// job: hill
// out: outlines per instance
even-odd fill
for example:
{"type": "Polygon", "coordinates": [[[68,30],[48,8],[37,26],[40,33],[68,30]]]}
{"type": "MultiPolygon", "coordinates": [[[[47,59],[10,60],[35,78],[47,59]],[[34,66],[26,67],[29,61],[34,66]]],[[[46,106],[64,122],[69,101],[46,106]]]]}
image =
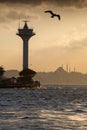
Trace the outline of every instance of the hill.
{"type": "Polygon", "coordinates": [[[18,77],[20,75],[18,73],[20,72],[17,70],[7,70],[4,74],[4,76],[9,78],[14,77],[18,77]]]}
{"type": "MultiPolygon", "coordinates": [[[[69,72],[65,71],[62,67],[60,67],[53,72],[38,72],[34,78],[34,80],[37,80],[41,82],[41,84],[54,84],[69,85],[87,85],[87,74],[83,74],[79,72],[69,72]]],[[[17,70],[7,70],[4,75],[6,77],[10,77],[8,78],[13,77],[18,77],[19,75],[18,76],[19,71],[17,70]]]]}
{"type": "Polygon", "coordinates": [[[42,84],[54,84],[69,85],[87,85],[87,74],[83,74],[79,72],[69,72],[65,71],[62,67],[59,67],[56,71],[52,72],[46,72],[48,73],[41,72],[37,73],[36,77],[35,75],[35,80],[39,80],[42,84]]]}

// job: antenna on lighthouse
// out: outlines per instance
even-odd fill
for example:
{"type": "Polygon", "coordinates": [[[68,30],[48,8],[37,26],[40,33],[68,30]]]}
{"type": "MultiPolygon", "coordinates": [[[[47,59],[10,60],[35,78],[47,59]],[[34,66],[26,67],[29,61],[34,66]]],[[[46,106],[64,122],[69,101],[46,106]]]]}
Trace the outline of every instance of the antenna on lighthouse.
{"type": "Polygon", "coordinates": [[[19,30],[20,28],[20,15],[19,17],[19,30]]]}
{"type": "Polygon", "coordinates": [[[26,22],[24,23],[30,22],[28,20],[24,20],[21,22],[26,22]]]}

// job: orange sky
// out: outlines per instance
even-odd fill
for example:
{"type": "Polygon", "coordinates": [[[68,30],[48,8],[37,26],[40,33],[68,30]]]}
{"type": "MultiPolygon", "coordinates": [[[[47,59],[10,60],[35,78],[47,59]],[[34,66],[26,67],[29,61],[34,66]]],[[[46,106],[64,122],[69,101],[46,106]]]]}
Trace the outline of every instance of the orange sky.
{"type": "MultiPolygon", "coordinates": [[[[27,3],[20,4],[20,2],[15,4],[13,3],[10,4],[10,0],[8,0],[9,2],[8,4],[4,3],[0,4],[1,9],[0,10],[1,11],[0,18],[0,64],[6,69],[16,69],[21,70],[22,68],[22,40],[16,35],[18,27],[19,21],[19,15],[21,19],[21,21],[25,19],[29,20],[30,22],[28,23],[29,27],[33,29],[36,34],[36,35],[31,38],[29,42],[29,54],[30,68],[31,68],[37,71],[53,71],[57,68],[63,64],[64,64],[64,68],[66,69],[66,64],[70,65],[72,72],[75,66],[76,70],[82,72],[87,73],[87,21],[87,9],[84,3],[80,8],[80,4],[82,5],[82,3],[78,3],[79,4],[73,3],[76,1],[69,0],[72,2],[71,6],[68,0],[63,1],[64,3],[59,2],[59,7],[56,3],[52,4],[48,0],[48,4],[43,2],[38,4],[34,2],[32,6],[30,3],[26,4],[27,3]],[[48,9],[52,9],[55,13],[59,13],[61,16],[61,21],[57,21],[59,20],[57,18],[51,19],[49,14],[45,14],[44,11],[48,9]],[[64,2],[67,1],[66,3],[64,2]]],[[[23,26],[23,22],[21,22],[21,29],[23,26]]],[[[42,1],[37,1],[40,2],[42,1]]]]}

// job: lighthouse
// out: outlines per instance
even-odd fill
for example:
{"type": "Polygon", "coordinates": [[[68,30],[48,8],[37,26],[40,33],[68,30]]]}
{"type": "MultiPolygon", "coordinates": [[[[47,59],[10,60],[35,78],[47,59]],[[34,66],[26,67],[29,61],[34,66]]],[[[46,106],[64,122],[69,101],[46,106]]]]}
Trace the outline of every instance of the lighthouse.
{"type": "Polygon", "coordinates": [[[23,70],[28,69],[29,66],[27,65],[29,64],[28,59],[29,61],[28,54],[28,43],[31,37],[35,35],[35,32],[34,34],[33,29],[30,29],[27,24],[27,21],[24,21],[24,26],[21,30],[19,27],[17,35],[20,37],[21,37],[21,38],[23,41],[23,70]]]}
{"type": "Polygon", "coordinates": [[[28,63],[29,65],[28,59],[29,61],[28,54],[28,46],[30,38],[36,34],[33,32],[33,29],[30,29],[27,24],[27,21],[24,21],[24,26],[21,30],[19,26],[18,33],[15,35],[18,35],[23,41],[23,67],[22,71],[19,72],[20,77],[18,77],[18,83],[20,84],[21,82],[22,86],[24,83],[26,87],[27,84],[29,88],[30,85],[30,87],[32,86],[36,86],[41,83],[33,81],[33,77],[35,76],[36,72],[35,71],[30,69],[28,63]]]}

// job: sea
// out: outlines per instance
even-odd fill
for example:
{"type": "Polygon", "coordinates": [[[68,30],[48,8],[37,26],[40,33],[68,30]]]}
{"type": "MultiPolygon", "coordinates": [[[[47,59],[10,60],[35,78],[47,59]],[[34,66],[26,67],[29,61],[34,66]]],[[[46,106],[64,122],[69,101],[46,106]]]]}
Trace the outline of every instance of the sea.
{"type": "Polygon", "coordinates": [[[0,130],[87,130],[87,86],[83,86],[63,85],[43,85],[45,86],[41,86],[41,88],[30,89],[28,88],[17,88],[11,89],[13,88],[4,89],[0,89],[0,130]]]}

